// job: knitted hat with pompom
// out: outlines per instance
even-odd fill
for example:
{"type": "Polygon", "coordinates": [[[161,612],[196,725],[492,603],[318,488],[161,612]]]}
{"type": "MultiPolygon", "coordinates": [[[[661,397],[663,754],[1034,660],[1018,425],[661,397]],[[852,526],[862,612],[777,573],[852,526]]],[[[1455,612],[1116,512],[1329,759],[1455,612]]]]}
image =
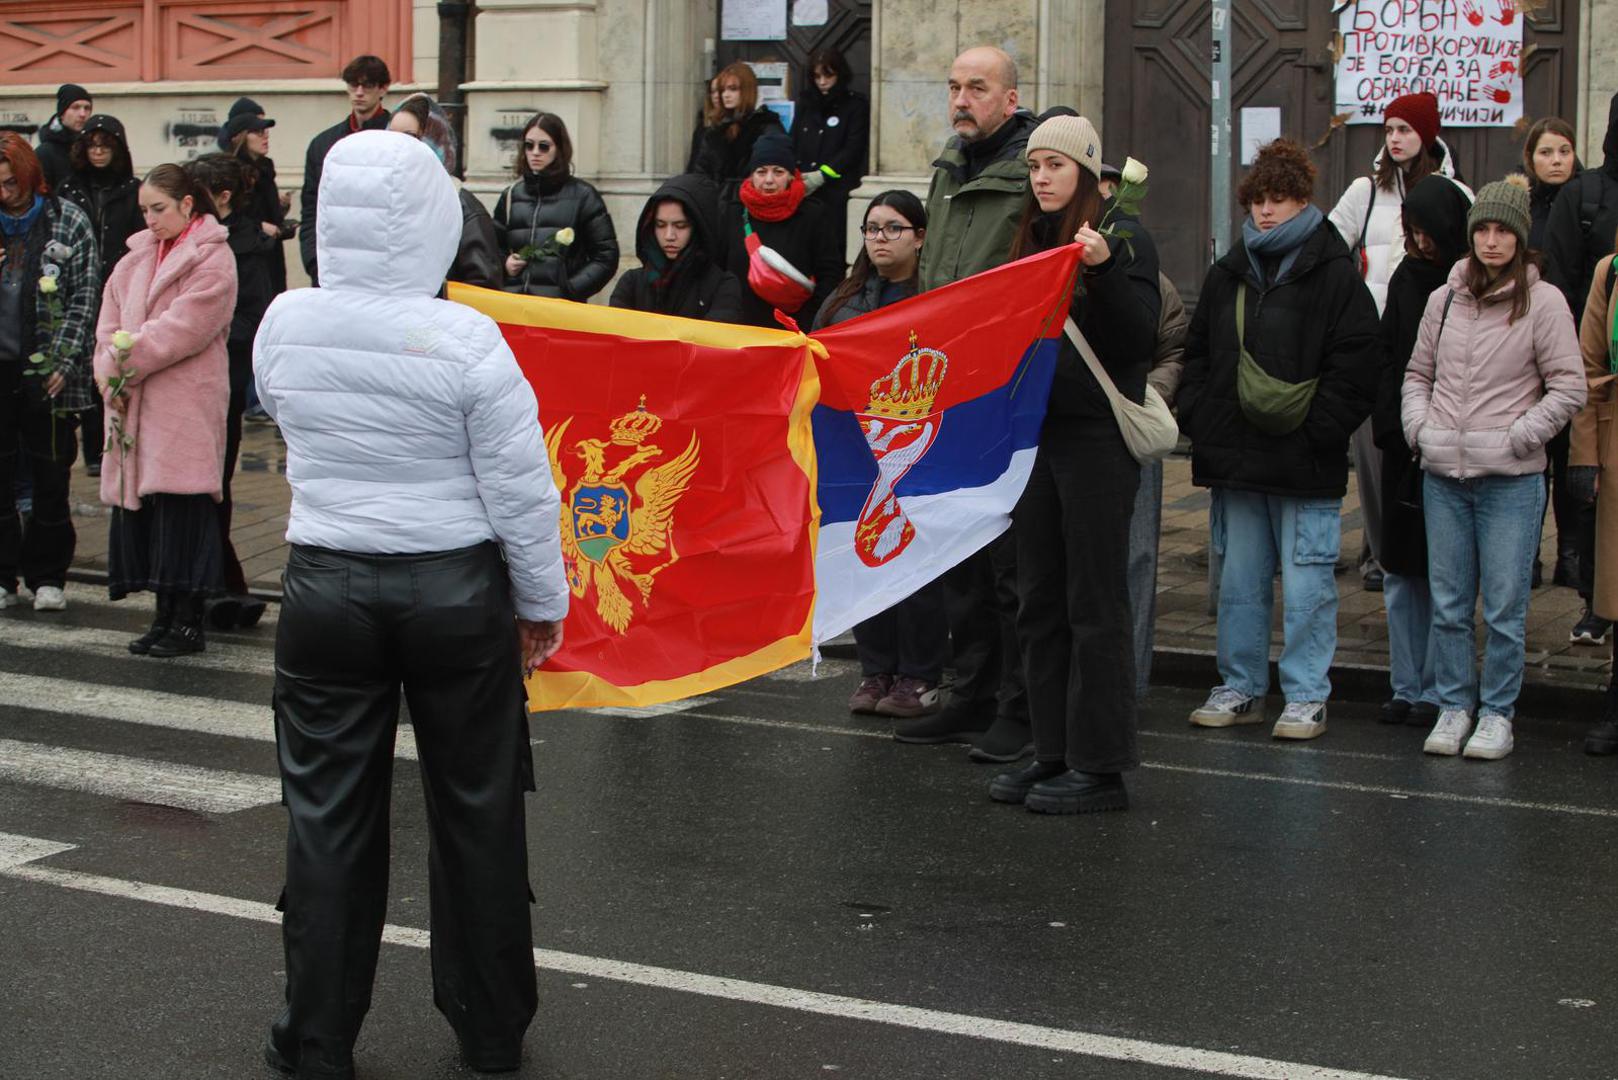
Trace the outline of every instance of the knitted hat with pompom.
{"type": "Polygon", "coordinates": [[[1526,248],[1531,224],[1529,186],[1527,179],[1519,173],[1486,185],[1479,192],[1468,215],[1467,223],[1469,234],[1488,222],[1497,222],[1513,233],[1521,247],[1526,248]]]}

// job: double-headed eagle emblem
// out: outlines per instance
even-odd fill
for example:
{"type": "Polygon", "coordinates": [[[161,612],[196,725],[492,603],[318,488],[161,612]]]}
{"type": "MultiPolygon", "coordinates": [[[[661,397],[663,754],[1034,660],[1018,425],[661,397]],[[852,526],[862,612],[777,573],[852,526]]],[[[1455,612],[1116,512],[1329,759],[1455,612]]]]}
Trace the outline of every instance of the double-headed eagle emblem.
{"type": "Polygon", "coordinates": [[[674,508],[689,486],[699,462],[700,441],[693,432],[685,450],[669,461],[648,468],[665,451],[646,442],[662,428],[663,419],[647,411],[644,394],[637,409],[614,419],[609,425],[610,439],[586,438],[573,442],[564,455],[563,440],[575,417],[567,418],[545,437],[557,490],[563,494],[560,528],[565,567],[572,595],[582,598],[594,586],[597,612],[604,623],[620,634],[628,628],[636,611],[630,592],[638,593],[642,607],[649,604],[656,576],[680,559],[672,539],[674,508]],[[566,455],[581,459],[585,470],[571,486],[563,463],[566,455]],[[608,458],[617,447],[627,451],[610,464],[608,458]]]}

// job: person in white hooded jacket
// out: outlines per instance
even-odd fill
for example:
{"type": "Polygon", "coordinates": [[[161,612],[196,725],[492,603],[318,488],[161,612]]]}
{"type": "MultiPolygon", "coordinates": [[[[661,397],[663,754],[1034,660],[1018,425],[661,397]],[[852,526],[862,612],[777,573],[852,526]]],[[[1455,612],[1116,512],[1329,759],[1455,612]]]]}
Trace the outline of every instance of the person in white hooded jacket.
{"type": "Polygon", "coordinates": [[[401,691],[408,702],[428,799],[434,1000],[456,1032],[467,1065],[486,1072],[518,1068],[524,1033],[536,1009],[522,792],[533,788],[523,677],[557,649],[568,602],[559,541],[559,500],[547,461],[535,397],[494,321],[467,307],[436,299],[460,242],[462,209],[450,178],[427,146],[399,132],[365,131],[340,141],[326,159],[318,193],[320,288],[289,291],[270,305],[255,341],[254,366],[260,397],[286,442],[292,499],[287,537],[291,545],[276,643],[275,708],[281,776],[290,822],[283,900],[288,1003],[271,1028],[264,1056],[271,1065],[302,1077],[353,1077],[353,1046],[369,1003],[385,912],[388,879],[390,778],[401,691]]]}

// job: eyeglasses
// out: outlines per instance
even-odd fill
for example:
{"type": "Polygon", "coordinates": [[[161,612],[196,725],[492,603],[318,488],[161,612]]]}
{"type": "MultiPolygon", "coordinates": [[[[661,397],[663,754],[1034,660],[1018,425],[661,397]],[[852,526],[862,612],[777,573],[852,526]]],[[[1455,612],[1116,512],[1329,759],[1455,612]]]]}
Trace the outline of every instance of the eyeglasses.
{"type": "Polygon", "coordinates": [[[861,227],[861,232],[866,239],[875,239],[879,237],[891,241],[895,241],[901,238],[906,231],[914,231],[915,227],[890,222],[880,226],[867,224],[861,227]]]}
{"type": "Polygon", "coordinates": [[[544,141],[538,142],[526,140],[523,143],[524,150],[529,152],[546,153],[551,151],[554,147],[553,143],[544,141]]]}

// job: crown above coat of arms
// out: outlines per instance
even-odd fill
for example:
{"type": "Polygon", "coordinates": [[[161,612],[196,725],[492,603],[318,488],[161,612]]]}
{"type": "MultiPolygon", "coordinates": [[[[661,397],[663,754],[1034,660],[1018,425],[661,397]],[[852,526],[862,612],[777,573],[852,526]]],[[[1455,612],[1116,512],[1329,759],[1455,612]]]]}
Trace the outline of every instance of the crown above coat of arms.
{"type": "Polygon", "coordinates": [[[890,374],[878,378],[871,385],[869,403],[865,412],[872,415],[901,420],[914,419],[930,414],[947,371],[948,359],[944,353],[936,349],[917,346],[917,333],[912,331],[909,336],[910,350],[903,356],[890,374]]]}
{"type": "Polygon", "coordinates": [[[638,407],[633,411],[625,413],[610,422],[609,427],[612,444],[624,446],[635,446],[659,431],[664,421],[657,415],[646,410],[646,396],[641,394],[638,407]]]}

